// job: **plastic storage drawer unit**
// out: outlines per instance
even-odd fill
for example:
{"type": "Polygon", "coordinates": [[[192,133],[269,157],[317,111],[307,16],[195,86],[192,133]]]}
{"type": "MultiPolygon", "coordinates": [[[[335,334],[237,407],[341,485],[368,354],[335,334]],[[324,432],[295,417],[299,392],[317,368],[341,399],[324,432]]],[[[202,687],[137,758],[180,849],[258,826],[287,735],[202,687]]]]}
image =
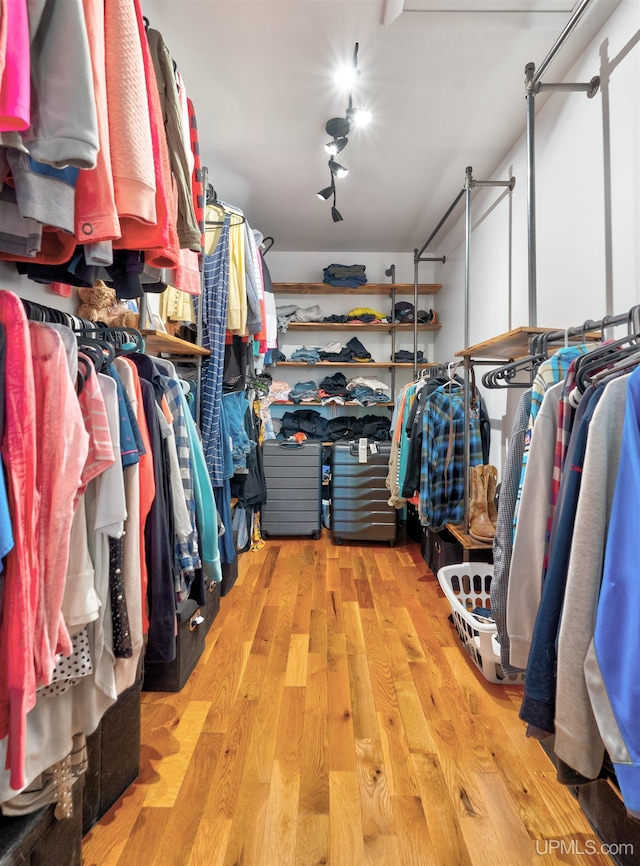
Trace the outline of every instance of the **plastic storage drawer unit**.
{"type": "Polygon", "coordinates": [[[390,451],[390,443],[362,442],[339,442],[334,445],[332,451],[332,493],[331,526],[335,542],[339,544],[342,540],[373,541],[385,541],[393,545],[396,537],[396,509],[388,505],[389,493],[386,484],[390,451]]]}
{"type": "Polygon", "coordinates": [[[263,464],[268,498],[262,507],[261,528],[264,537],[271,535],[294,536],[309,535],[318,539],[321,533],[322,443],[315,441],[292,442],[288,441],[268,440],[263,443],[263,464]]]}

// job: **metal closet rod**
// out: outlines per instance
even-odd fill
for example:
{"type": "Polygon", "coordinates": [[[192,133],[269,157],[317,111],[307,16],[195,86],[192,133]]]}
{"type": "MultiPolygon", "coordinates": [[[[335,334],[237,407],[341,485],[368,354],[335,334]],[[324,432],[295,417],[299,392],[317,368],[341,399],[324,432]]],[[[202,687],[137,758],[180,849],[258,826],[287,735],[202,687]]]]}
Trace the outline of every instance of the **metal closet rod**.
{"type": "Polygon", "coordinates": [[[531,83],[536,85],[551,63],[555,58],[563,44],[574,29],[588,6],[592,0],[583,0],[576,9],[563,30],[533,76],[531,83]]]}
{"type": "Polygon", "coordinates": [[[536,70],[534,63],[528,63],[525,68],[526,119],[527,171],[527,237],[528,259],[528,317],[530,326],[537,326],[537,262],[535,167],[535,96],[541,92],[586,92],[588,98],[592,98],[598,92],[600,81],[597,75],[588,82],[572,83],[541,83],[541,79],[584,13],[591,0],[581,0],[577,7],[545,58],[536,70]]]}
{"type": "Polygon", "coordinates": [[[433,240],[449,217],[464,194],[465,190],[463,187],[458,194],[434,230],[418,252],[417,248],[414,252],[414,262],[440,260],[444,263],[445,259],[444,255],[441,259],[425,259],[421,258],[423,253],[431,242],[433,240]]]}
{"type": "Polygon", "coordinates": [[[640,305],[636,305],[627,312],[622,314],[605,316],[597,320],[588,319],[580,325],[573,326],[565,330],[548,331],[544,333],[547,342],[553,342],[562,340],[569,337],[581,335],[586,336],[587,331],[600,329],[602,335],[606,328],[618,325],[625,324],[635,332],[640,331],[640,305]]]}

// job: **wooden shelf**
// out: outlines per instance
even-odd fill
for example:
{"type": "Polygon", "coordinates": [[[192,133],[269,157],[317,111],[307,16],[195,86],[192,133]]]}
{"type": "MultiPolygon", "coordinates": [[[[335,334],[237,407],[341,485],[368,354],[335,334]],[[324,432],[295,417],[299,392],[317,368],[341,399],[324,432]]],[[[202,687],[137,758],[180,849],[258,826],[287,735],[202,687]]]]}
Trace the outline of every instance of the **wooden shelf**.
{"type": "MultiPolygon", "coordinates": [[[[536,334],[543,334],[555,330],[563,330],[559,328],[522,326],[470,347],[464,349],[456,353],[456,357],[464,357],[478,359],[512,360],[529,355],[529,338],[536,334]]],[[[599,333],[589,332],[586,336],[587,340],[591,341],[599,339],[599,333]]],[[[571,343],[580,343],[583,339],[582,334],[570,338],[571,343]]]]}
{"type": "Polygon", "coordinates": [[[471,536],[464,532],[464,525],[459,525],[447,524],[446,527],[462,546],[465,550],[489,550],[493,547],[492,543],[485,543],[479,542],[472,538],[471,536]]]}
{"type": "MultiPolygon", "coordinates": [[[[306,330],[340,330],[353,331],[362,330],[379,331],[404,330],[413,330],[414,326],[413,323],[405,324],[383,323],[378,324],[372,323],[362,324],[354,323],[294,322],[290,322],[287,329],[306,330]]],[[[439,323],[418,323],[418,331],[434,331],[438,330],[443,326],[439,323]]]]}
{"type": "Polygon", "coordinates": [[[146,351],[151,353],[179,355],[210,356],[209,350],[189,342],[157,330],[142,330],[141,333],[144,339],[146,351]]]}
{"type": "MultiPolygon", "coordinates": [[[[334,286],[324,283],[273,283],[274,294],[345,294],[368,295],[391,295],[392,284],[382,284],[368,283],[357,288],[349,288],[334,286]]],[[[434,295],[442,288],[442,284],[418,284],[418,295],[434,295]]],[[[411,294],[414,290],[414,284],[395,284],[394,288],[397,294],[411,294]]]]}
{"type": "MultiPolygon", "coordinates": [[[[276,367],[306,367],[311,368],[322,367],[345,368],[360,368],[364,369],[402,367],[411,368],[414,366],[412,362],[364,362],[360,363],[356,362],[346,362],[342,363],[322,361],[311,364],[304,361],[281,361],[276,363],[276,367]]],[[[427,368],[435,366],[433,363],[418,363],[418,368],[427,368]]]]}

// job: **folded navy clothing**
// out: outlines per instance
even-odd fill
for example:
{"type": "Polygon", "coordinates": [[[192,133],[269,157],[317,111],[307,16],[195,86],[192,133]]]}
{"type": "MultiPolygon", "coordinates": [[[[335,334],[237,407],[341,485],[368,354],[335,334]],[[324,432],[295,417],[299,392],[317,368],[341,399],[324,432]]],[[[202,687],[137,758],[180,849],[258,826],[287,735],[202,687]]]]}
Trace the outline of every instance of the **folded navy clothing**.
{"type": "Polygon", "coordinates": [[[339,396],[348,396],[347,381],[343,373],[338,372],[331,376],[326,376],[319,384],[319,390],[324,391],[326,395],[339,396]]]}
{"type": "Polygon", "coordinates": [[[343,323],[347,322],[347,315],[338,315],[334,314],[324,318],[324,323],[343,323]]]}
{"type": "MultiPolygon", "coordinates": [[[[394,362],[404,363],[413,362],[414,358],[414,353],[406,350],[398,350],[394,355],[394,362]]],[[[424,355],[422,351],[418,349],[417,356],[417,361],[420,363],[424,361],[424,355]]]]}
{"type": "Polygon", "coordinates": [[[357,264],[349,266],[334,263],[323,269],[324,276],[327,277],[342,279],[355,278],[364,278],[366,282],[365,270],[366,269],[364,265],[357,264]]]}

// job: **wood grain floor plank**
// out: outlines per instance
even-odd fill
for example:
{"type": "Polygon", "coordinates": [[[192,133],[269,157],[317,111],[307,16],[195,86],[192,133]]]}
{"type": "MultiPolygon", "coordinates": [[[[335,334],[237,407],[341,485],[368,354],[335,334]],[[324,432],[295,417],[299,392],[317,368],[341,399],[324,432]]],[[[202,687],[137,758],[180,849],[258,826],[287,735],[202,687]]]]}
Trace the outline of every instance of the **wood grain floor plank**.
{"type": "Polygon", "coordinates": [[[191,701],[173,731],[173,735],[178,745],[178,749],[168,756],[156,766],[157,777],[148,788],[144,804],[145,807],[165,807],[170,808],[174,806],[187,769],[197,746],[207,715],[210,709],[210,701],[191,701]]]}
{"type": "MultiPolygon", "coordinates": [[[[448,620],[449,604],[415,546],[333,545],[327,532],[318,540],[277,538],[240,558],[240,576],[231,593],[225,597],[196,669],[181,693],[143,693],[141,700],[141,776],[84,840],[84,866],[432,866],[541,866],[560,862],[543,844],[552,838],[579,845],[596,838],[574,798],[556,782],[554,769],[537,742],[527,738],[518,714],[523,688],[487,683],[464,652],[448,620]]],[[[562,866],[584,866],[584,857],[565,850],[562,866]]],[[[611,866],[608,858],[593,854],[590,864],[611,866]]]]}
{"type": "Polygon", "coordinates": [[[365,863],[363,831],[358,781],[356,772],[340,771],[331,770],[329,776],[330,800],[330,863],[338,865],[361,866],[365,863]]]}

